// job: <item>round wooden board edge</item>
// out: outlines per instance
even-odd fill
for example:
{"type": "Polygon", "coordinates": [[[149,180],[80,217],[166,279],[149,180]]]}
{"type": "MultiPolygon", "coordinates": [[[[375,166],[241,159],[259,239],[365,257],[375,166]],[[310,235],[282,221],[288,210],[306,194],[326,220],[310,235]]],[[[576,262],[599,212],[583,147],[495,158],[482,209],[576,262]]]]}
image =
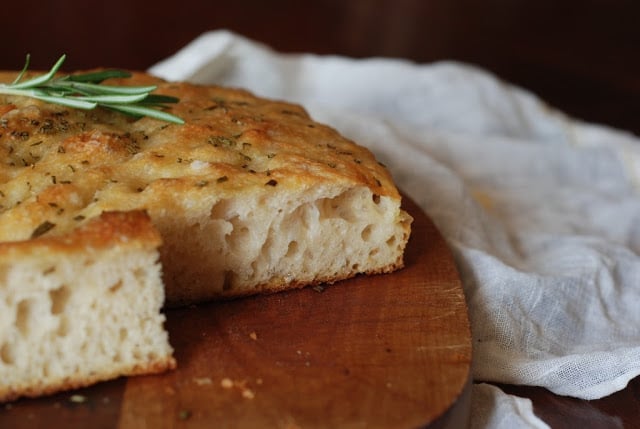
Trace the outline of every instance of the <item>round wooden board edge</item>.
{"type": "MultiPolygon", "coordinates": [[[[426,224],[421,226],[425,228],[424,234],[437,237],[444,249],[440,249],[446,254],[451,269],[455,271],[456,281],[458,287],[465,300],[464,305],[465,311],[466,329],[468,333],[470,356],[466,380],[461,387],[459,393],[451,403],[449,407],[443,410],[442,414],[424,426],[425,429],[450,429],[467,428],[470,422],[471,404],[471,396],[473,380],[471,370],[473,356],[472,349],[472,342],[471,329],[468,308],[466,304],[466,297],[452,253],[448,244],[444,237],[428,214],[409,196],[404,192],[401,191],[402,201],[402,208],[414,217],[414,224],[418,219],[426,224]]],[[[413,230],[411,239],[416,239],[415,234],[413,230]]]]}

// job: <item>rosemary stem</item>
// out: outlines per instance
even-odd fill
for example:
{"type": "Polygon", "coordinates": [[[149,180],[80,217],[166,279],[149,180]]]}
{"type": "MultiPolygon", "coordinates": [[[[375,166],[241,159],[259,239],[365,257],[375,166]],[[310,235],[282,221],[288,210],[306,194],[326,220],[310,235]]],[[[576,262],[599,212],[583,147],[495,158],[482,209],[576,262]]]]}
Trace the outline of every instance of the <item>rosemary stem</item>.
{"type": "Polygon", "coordinates": [[[22,80],[29,65],[30,58],[28,54],[23,69],[11,84],[0,84],[0,94],[34,98],[42,101],[80,109],[93,109],[99,106],[105,107],[138,118],[145,116],[178,124],[185,123],[182,119],[162,109],[166,104],[179,102],[178,98],[162,95],[150,94],[158,88],[154,85],[138,86],[128,86],[102,85],[103,81],[110,78],[126,78],[131,77],[131,73],[120,70],[109,70],[71,75],[56,76],[67,56],[62,55],[50,70],[46,73],[27,80],[22,80]]]}

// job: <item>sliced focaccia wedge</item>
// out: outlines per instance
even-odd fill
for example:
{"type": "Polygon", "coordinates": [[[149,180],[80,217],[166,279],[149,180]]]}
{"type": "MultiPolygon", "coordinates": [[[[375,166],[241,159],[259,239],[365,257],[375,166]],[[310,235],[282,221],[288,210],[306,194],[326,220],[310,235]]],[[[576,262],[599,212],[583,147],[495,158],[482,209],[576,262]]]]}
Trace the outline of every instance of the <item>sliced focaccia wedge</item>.
{"type": "MultiPolygon", "coordinates": [[[[23,396],[38,396],[127,375],[155,373],[176,367],[161,311],[164,297],[158,248],[162,240],[145,213],[136,211],[125,213],[105,213],[68,233],[50,237],[42,236],[20,242],[0,243],[0,402],[23,396]]],[[[34,231],[37,236],[52,226],[44,224],[34,231]]]]}

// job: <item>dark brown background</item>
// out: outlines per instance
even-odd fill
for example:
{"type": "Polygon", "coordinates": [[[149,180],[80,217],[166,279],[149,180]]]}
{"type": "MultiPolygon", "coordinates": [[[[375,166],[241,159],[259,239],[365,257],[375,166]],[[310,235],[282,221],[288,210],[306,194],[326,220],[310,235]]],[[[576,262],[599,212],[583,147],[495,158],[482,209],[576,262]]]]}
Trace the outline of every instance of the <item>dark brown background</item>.
{"type": "MultiPolygon", "coordinates": [[[[0,7],[0,38],[3,42],[0,69],[21,68],[26,52],[32,53],[34,68],[48,68],[61,53],[68,53],[67,70],[100,66],[144,69],[173,53],[204,31],[225,28],[264,42],[281,51],[347,55],[355,57],[380,56],[408,58],[418,62],[452,59],[473,63],[492,71],[503,78],[533,91],[553,105],[579,118],[607,124],[640,134],[640,2],[616,0],[485,0],[318,0],[311,2],[284,0],[169,1],[113,0],[106,2],[67,0],[63,2],[44,1],[39,5],[24,1],[4,1],[0,7]]],[[[536,412],[554,427],[617,427],[620,422],[627,428],[640,427],[640,379],[636,379],[627,389],[608,398],[591,402],[558,397],[538,388],[503,387],[508,391],[533,398],[536,412]]]]}
{"type": "Polygon", "coordinates": [[[638,115],[640,108],[640,3],[632,0],[559,0],[318,0],[311,2],[292,0],[232,0],[220,1],[186,0],[175,1],[113,0],[102,2],[66,0],[62,2],[43,1],[38,5],[25,1],[5,1],[1,7],[0,38],[3,42],[0,68],[9,69],[21,68],[26,52],[32,53],[34,67],[48,68],[62,52],[69,55],[65,68],[74,69],[102,66],[144,69],[174,52],[204,31],[225,28],[267,43],[280,51],[340,54],[357,57],[374,56],[404,57],[420,62],[448,59],[470,62],[486,68],[506,79],[532,90],[555,106],[584,119],[611,124],[640,134],[638,115]]]}

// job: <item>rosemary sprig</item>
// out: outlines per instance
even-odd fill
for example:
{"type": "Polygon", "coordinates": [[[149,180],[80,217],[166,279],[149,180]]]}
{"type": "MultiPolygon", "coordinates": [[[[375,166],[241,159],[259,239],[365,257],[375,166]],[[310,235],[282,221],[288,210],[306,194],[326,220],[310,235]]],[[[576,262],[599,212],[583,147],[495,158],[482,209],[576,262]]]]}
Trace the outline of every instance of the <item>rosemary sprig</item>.
{"type": "Polygon", "coordinates": [[[183,119],[160,109],[166,104],[179,102],[178,98],[162,95],[150,94],[158,88],[154,85],[144,86],[115,86],[101,84],[107,78],[124,78],[131,77],[131,73],[120,70],[108,70],[55,77],[57,73],[66,59],[66,55],[62,55],[50,70],[46,73],[25,81],[22,80],[29,66],[31,55],[27,55],[23,69],[11,84],[0,84],[0,94],[24,96],[73,108],[90,110],[100,106],[121,112],[136,117],[146,116],[169,122],[180,124],[184,123],[183,119]]]}

